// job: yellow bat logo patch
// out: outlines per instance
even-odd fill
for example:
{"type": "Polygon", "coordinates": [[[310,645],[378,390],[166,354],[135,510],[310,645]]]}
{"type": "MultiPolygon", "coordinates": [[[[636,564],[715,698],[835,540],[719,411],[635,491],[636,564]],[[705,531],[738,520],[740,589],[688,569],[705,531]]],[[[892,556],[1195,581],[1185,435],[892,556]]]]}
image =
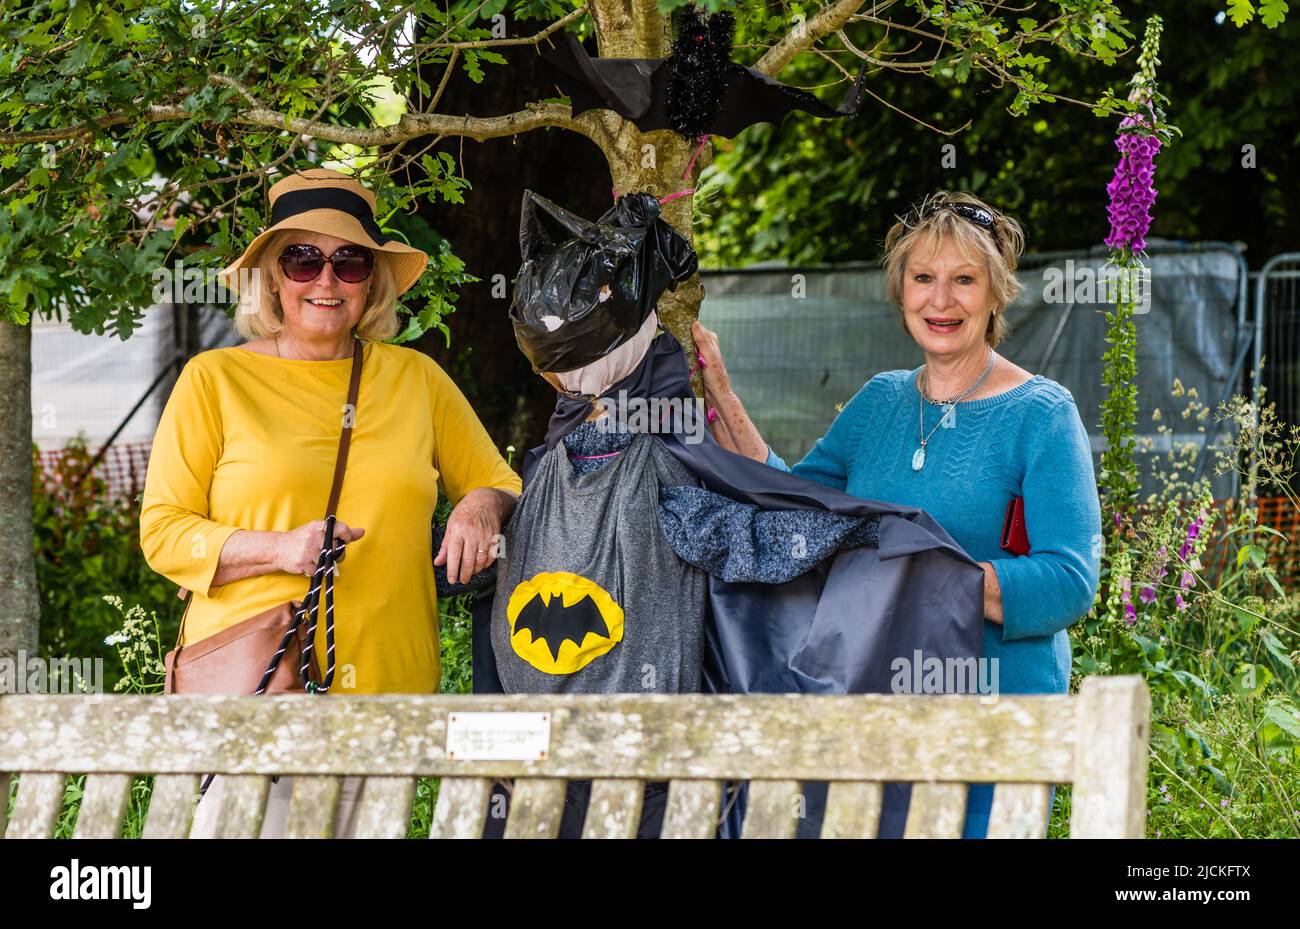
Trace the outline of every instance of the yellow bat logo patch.
{"type": "Polygon", "coordinates": [[[624,611],[606,591],[589,579],[567,572],[545,572],[519,584],[510,596],[507,607],[512,647],[518,655],[539,671],[556,675],[571,674],[608,652],[623,639],[624,611]]]}

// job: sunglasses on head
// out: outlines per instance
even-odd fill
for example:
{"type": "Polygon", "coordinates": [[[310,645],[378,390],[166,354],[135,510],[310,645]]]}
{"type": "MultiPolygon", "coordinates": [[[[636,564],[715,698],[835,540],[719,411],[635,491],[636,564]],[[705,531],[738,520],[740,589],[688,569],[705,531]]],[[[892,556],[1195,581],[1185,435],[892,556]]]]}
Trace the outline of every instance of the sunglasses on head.
{"type": "Polygon", "coordinates": [[[286,277],[300,283],[312,281],[320,275],[327,260],[332,266],[334,275],[340,280],[347,283],[358,283],[370,278],[374,264],[374,256],[370,249],[359,245],[344,245],[328,257],[315,245],[295,244],[286,247],[279,256],[280,266],[286,277]]]}
{"type": "Polygon", "coordinates": [[[946,201],[933,205],[922,213],[919,219],[924,220],[940,210],[948,209],[966,220],[984,229],[989,232],[996,246],[1000,246],[996,220],[992,213],[984,208],[967,203],[946,201]]]}

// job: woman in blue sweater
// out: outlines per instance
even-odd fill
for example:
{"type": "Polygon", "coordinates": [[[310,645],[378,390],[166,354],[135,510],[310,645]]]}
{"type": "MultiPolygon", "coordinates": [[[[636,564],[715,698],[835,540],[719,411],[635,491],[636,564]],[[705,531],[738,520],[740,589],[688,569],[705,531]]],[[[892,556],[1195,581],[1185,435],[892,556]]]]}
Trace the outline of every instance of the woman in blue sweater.
{"type": "MultiPolygon", "coordinates": [[[[713,427],[718,442],[733,451],[863,498],[920,508],[931,514],[985,571],[984,658],[996,659],[997,690],[1007,694],[1067,693],[1072,665],[1067,628],[1089,611],[1098,590],[1101,543],[1100,510],[1089,439],[1069,390],[1048,378],[1031,374],[994,351],[1008,331],[1003,311],[1021,290],[1014,272],[1024,239],[1018,224],[970,195],[941,192],[927,198],[888,232],[884,264],[887,294],[925,358],[920,368],[877,373],[855,394],[812,450],[791,469],[767,447],[729,384],[715,335],[696,321],[692,330],[702,359],[706,402],[718,412],[713,427]],[[1000,535],[1009,501],[1022,495],[1030,554],[1017,557],[1000,548],[1000,535]]],[[[984,837],[992,801],[993,785],[976,785],[969,792],[964,836],[984,837]]]]}

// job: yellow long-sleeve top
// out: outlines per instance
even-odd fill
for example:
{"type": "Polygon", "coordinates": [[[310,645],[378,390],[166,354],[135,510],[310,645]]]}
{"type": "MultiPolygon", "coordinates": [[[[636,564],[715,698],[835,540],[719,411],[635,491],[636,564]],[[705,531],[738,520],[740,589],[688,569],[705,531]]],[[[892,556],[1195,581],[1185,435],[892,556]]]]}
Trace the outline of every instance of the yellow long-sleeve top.
{"type": "MultiPolygon", "coordinates": [[[[325,516],[347,396],[351,359],[316,361],[268,357],[237,346],[201,352],[185,365],[162,414],[152,447],[142,501],[141,545],[150,568],[194,593],[183,628],[186,645],[290,600],[303,600],[310,578],[278,571],[212,586],[223,544],[238,530],[287,531],[325,516]]],[[[433,359],[409,348],[374,341],[363,343],[364,360],[349,455],[336,516],[345,525],[366,530],[363,537],[349,544],[334,585],[336,675],[331,693],[436,693],[440,679],[438,612],[432,561],[431,523],[441,483],[453,505],[472,489],[489,486],[520,493],[522,483],[497,450],[463,394],[433,359]]],[[[324,606],[322,602],[316,647],[325,671],[324,606]]]]}

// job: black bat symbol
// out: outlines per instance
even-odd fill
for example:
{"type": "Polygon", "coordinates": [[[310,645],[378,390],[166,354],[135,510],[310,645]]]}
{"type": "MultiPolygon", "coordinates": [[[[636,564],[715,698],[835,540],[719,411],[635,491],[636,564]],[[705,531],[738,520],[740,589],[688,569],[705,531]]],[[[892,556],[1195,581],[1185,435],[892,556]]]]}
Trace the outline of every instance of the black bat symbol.
{"type": "Polygon", "coordinates": [[[589,595],[565,608],[561,594],[552,595],[548,604],[539,592],[521,610],[516,620],[514,633],[527,629],[532,633],[534,640],[542,639],[546,641],[553,660],[558,661],[560,645],[568,639],[580,648],[587,632],[592,632],[599,636],[608,638],[609,630],[597,606],[589,595]]]}

